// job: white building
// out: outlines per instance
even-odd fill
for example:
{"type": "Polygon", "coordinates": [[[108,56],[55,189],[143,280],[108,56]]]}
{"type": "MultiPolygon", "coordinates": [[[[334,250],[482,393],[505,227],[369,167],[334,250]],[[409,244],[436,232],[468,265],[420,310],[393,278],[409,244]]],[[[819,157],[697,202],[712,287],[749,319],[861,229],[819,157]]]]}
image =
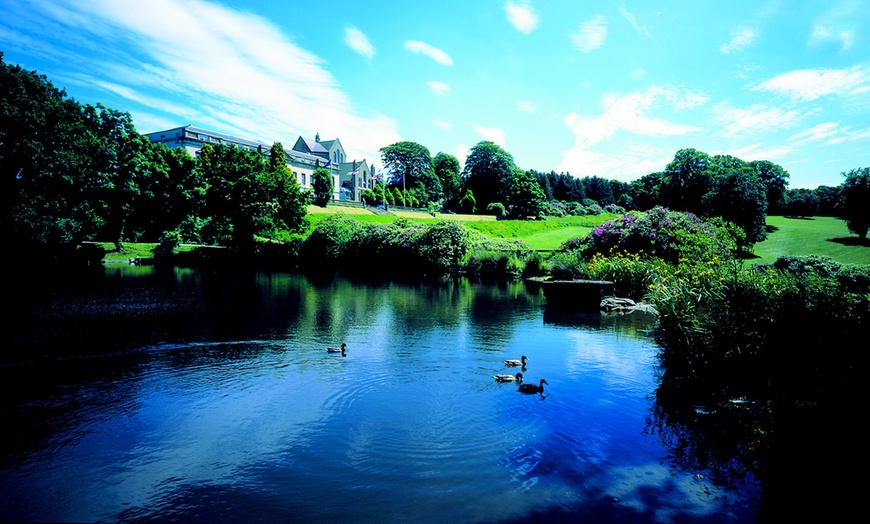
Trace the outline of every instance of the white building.
{"type": "MultiPolygon", "coordinates": [[[[313,140],[298,137],[292,148],[285,147],[286,162],[302,189],[312,189],[312,175],[316,168],[328,168],[333,175],[333,200],[358,201],[363,190],[373,187],[374,182],[373,175],[374,168],[365,161],[347,161],[345,150],[338,139],[321,141],[318,133],[313,140]]],[[[237,146],[269,157],[272,145],[260,141],[241,138],[208,130],[191,125],[176,128],[144,134],[153,142],[160,142],[170,147],[184,148],[190,154],[195,157],[204,144],[237,146]]]]}

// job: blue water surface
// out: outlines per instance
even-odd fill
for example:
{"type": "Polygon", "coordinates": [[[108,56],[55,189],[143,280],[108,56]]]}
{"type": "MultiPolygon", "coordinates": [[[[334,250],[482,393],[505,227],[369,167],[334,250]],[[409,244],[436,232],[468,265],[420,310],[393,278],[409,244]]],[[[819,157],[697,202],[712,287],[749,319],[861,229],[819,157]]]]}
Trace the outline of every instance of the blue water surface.
{"type": "Polygon", "coordinates": [[[77,335],[68,354],[58,351],[5,364],[5,377],[51,374],[20,395],[3,417],[19,427],[21,438],[7,449],[0,485],[3,521],[348,522],[515,522],[753,522],[759,491],[751,479],[730,487],[716,486],[704,472],[675,468],[667,448],[648,423],[658,378],[657,346],[649,332],[655,320],[548,311],[541,291],[522,283],[488,284],[459,281],[425,284],[317,282],[290,273],[211,277],[186,269],[159,280],[148,269],[106,268],[115,286],[103,296],[48,295],[45,302],[100,321],[94,334],[77,335]],[[497,383],[494,374],[519,372],[530,382],[547,381],[543,394],[522,395],[513,383],[497,383]],[[89,336],[105,338],[112,329],[122,331],[116,346],[91,351],[81,348],[89,336]],[[525,370],[504,367],[505,359],[530,358],[525,370]],[[324,350],[346,342],[346,357],[324,350]],[[151,313],[170,308],[169,319],[151,313]]]}

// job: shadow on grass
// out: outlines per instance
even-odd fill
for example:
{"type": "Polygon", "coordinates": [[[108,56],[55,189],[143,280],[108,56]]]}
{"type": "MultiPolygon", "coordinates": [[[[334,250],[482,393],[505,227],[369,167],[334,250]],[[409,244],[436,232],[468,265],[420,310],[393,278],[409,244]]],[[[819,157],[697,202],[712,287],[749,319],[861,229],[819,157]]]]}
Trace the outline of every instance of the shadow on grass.
{"type": "Polygon", "coordinates": [[[827,241],[847,246],[853,246],[866,247],[870,248],[870,239],[866,238],[852,237],[841,237],[839,238],[832,238],[827,240],[827,241]]]}

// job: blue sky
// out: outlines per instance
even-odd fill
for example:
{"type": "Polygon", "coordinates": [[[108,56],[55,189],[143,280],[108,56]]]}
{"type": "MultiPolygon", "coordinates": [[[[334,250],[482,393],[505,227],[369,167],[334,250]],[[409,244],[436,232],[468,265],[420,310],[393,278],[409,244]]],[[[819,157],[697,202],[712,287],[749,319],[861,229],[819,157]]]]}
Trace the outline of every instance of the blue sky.
{"type": "Polygon", "coordinates": [[[340,139],[350,157],[380,166],[379,148],[406,139],[465,161],[469,149],[482,140],[493,140],[512,154],[518,167],[630,181],[663,169],[681,147],[778,163],[790,173],[790,188],[842,184],[842,172],[870,165],[870,0],[739,0],[717,1],[440,0],[436,2],[249,0],[216,1],[194,0],[0,0],[0,48],[6,61],[43,74],[77,100],[130,112],[140,133],[191,124],[243,137],[291,145],[298,136],[340,139]]]}

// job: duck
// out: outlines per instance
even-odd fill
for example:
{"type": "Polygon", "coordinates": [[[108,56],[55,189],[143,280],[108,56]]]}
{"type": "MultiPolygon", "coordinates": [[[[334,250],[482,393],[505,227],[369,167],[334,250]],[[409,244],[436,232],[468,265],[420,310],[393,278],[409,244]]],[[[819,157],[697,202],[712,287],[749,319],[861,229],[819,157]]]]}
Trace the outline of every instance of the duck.
{"type": "Polygon", "coordinates": [[[513,359],[507,360],[504,362],[505,366],[514,367],[523,366],[521,367],[526,367],[526,361],[528,360],[526,356],[524,355],[523,355],[520,360],[513,359]]]}
{"type": "Polygon", "coordinates": [[[327,347],[326,350],[329,353],[342,353],[343,356],[347,347],[346,343],[342,343],[340,347],[327,347]]]}
{"type": "Polygon", "coordinates": [[[493,377],[498,382],[515,382],[522,383],[523,377],[522,373],[518,373],[514,375],[508,374],[498,374],[493,377]]]}
{"type": "Polygon", "coordinates": [[[547,380],[541,379],[539,385],[536,385],[532,383],[520,383],[518,386],[518,391],[524,393],[532,394],[537,393],[543,394],[544,390],[544,384],[548,385],[547,380]]]}

